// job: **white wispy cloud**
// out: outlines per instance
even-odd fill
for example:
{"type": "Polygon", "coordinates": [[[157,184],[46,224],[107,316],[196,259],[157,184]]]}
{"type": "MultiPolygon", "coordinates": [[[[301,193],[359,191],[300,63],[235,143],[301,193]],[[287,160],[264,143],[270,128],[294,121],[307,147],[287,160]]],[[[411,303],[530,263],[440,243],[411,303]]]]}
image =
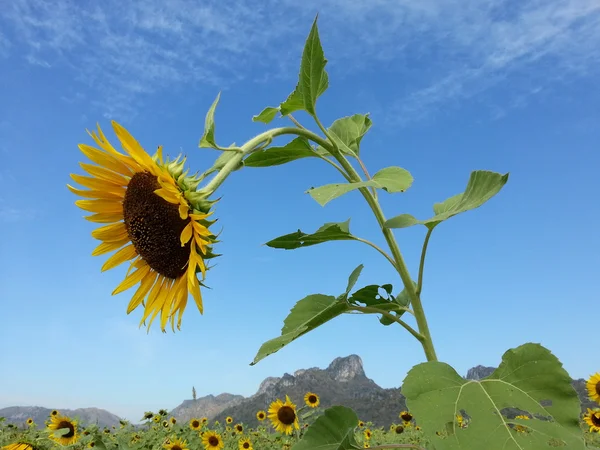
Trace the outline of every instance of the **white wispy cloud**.
{"type": "Polygon", "coordinates": [[[331,71],[339,75],[385,64],[398,73],[397,83],[390,87],[390,98],[398,99],[386,108],[400,121],[423,117],[445,105],[474,97],[500,84],[509,85],[515,76],[521,84],[505,107],[519,99],[520,104],[545,85],[576,75],[597,75],[600,58],[600,4],[597,0],[362,0],[270,0],[251,2],[237,2],[233,0],[148,0],[144,2],[122,2],[110,0],[84,7],[79,1],[46,2],[42,0],[13,0],[0,9],[0,22],[9,25],[4,35],[0,34],[0,52],[16,45],[25,46],[31,64],[42,61],[52,67],[65,66],[72,68],[78,80],[102,93],[96,103],[109,116],[126,111],[133,114],[138,107],[136,101],[148,94],[175,86],[204,85],[225,88],[244,79],[261,82],[283,77],[293,80],[297,71],[299,53],[314,14],[320,12],[320,29],[331,71]]]}

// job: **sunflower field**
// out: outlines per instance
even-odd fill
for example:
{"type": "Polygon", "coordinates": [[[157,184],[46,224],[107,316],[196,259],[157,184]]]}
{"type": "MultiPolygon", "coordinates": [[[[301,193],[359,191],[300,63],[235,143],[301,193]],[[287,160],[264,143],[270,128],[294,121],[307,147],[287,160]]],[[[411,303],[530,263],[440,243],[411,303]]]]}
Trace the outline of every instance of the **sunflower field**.
{"type": "MultiPolygon", "coordinates": [[[[421,450],[533,450],[557,447],[572,450],[600,447],[600,408],[589,408],[582,415],[577,394],[570,384],[571,378],[555,355],[540,344],[528,343],[506,350],[496,371],[481,380],[464,380],[451,365],[438,360],[422,298],[427,248],[434,229],[453,217],[480,207],[502,191],[510,175],[481,169],[471,172],[464,191],[433,205],[433,216],[421,220],[406,212],[386,219],[378,194],[402,194],[414,184],[411,172],[398,166],[385,167],[371,175],[360,156],[361,140],[373,124],[367,113],[340,118],[325,128],[317,113],[317,101],[330,85],[315,17],[303,50],[297,86],[278,107],[265,107],[253,120],[267,125],[277,118],[290,120],[291,124],[262,132],[241,145],[219,146],[215,132],[215,113],[220,97],[220,92],[208,110],[199,146],[221,152],[210,169],[191,175],[184,156],[166,157],[161,146],[151,156],[129,131],[114,120],[112,126],[116,139],[107,138],[100,126],[89,134],[93,142],[78,145],[89,162],[79,163],[86,174],[70,174],[77,186],[66,186],[78,199],[74,203],[89,214],[85,219],[99,226],[91,234],[100,242],[91,255],[102,256],[112,253],[101,267],[102,272],[129,263],[125,278],[114,288],[113,295],[133,289],[125,313],[141,312],[140,327],[179,330],[190,296],[199,314],[204,312],[202,294],[218,253],[219,234],[214,229],[220,197],[213,197],[221,185],[237,171],[247,168],[262,170],[304,158],[320,159],[345,181],[311,188],[307,192],[321,207],[351,191],[358,191],[370,208],[387,248],[351,234],[349,222],[329,222],[312,232],[294,231],[266,242],[272,249],[293,250],[334,241],[356,241],[374,249],[395,271],[402,286],[399,292],[389,283],[356,287],[364,266],[355,267],[336,295],[310,294],[298,301],[285,319],[280,335],[262,344],[254,358],[253,365],[324,324],[345,314],[376,316],[383,327],[399,327],[421,345],[425,361],[410,368],[401,388],[409,411],[398,411],[398,421],[383,427],[362,421],[353,410],[340,404],[323,410],[318,393],[307,392],[303,399],[275,398],[266,411],[255,411],[260,425],[253,429],[229,416],[222,424],[198,416],[183,424],[165,410],[145,413],[139,426],[122,421],[119,428],[82,427],[76,418],[53,411],[43,425],[30,420],[20,425],[0,423],[1,450],[39,450],[58,448],[113,450],[163,449],[170,450],[331,450],[411,448],[421,450]],[[411,275],[394,233],[407,227],[420,227],[425,233],[416,277],[411,275]],[[291,115],[297,111],[307,112],[318,130],[314,132],[291,115]],[[282,135],[294,138],[282,146],[270,145],[282,135]]],[[[587,379],[588,398],[600,405],[600,372],[587,379]]]]}

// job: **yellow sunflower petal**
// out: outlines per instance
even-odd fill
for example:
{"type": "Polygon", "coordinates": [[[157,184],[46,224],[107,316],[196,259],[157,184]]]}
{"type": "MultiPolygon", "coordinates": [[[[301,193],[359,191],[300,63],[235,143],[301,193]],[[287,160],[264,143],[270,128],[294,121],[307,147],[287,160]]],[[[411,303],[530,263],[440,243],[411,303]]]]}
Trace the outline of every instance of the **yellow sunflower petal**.
{"type": "Polygon", "coordinates": [[[139,282],[148,274],[150,270],[150,266],[146,265],[140,268],[133,272],[124,279],[117,287],[112,293],[112,295],[115,295],[126,290],[130,288],[139,282]]]}
{"type": "Polygon", "coordinates": [[[122,211],[121,213],[99,213],[93,214],[89,216],[83,216],[86,220],[97,223],[111,223],[121,221],[124,219],[122,211]]]}
{"type": "Polygon", "coordinates": [[[174,204],[179,204],[179,200],[176,195],[175,195],[170,191],[166,189],[162,188],[154,190],[154,193],[168,202],[174,204]]]}
{"type": "Polygon", "coordinates": [[[201,314],[203,314],[203,304],[198,279],[194,276],[193,280],[191,284],[188,281],[188,289],[189,291],[192,295],[194,299],[198,309],[201,314]]]}
{"type": "Polygon", "coordinates": [[[124,194],[126,189],[122,186],[116,184],[102,179],[98,179],[93,177],[88,177],[76,174],[70,174],[70,177],[76,182],[87,188],[94,190],[107,191],[109,192],[120,193],[124,196],[124,194]]]}
{"type": "Polygon", "coordinates": [[[157,165],[133,136],[122,126],[115,121],[112,121],[113,128],[124,149],[135,161],[146,169],[151,173],[158,176],[161,172],[157,165]]]}
{"type": "Polygon", "coordinates": [[[130,238],[126,237],[122,239],[115,241],[104,242],[98,245],[92,252],[92,256],[97,256],[114,251],[120,248],[129,243],[129,239],[130,238]]]}
{"type": "Polygon", "coordinates": [[[112,200],[123,200],[123,194],[115,193],[106,191],[94,190],[83,190],[77,189],[72,186],[67,184],[68,189],[73,193],[82,197],[112,200]]]}
{"type": "Polygon", "coordinates": [[[184,199],[183,201],[179,206],[179,210],[180,218],[183,220],[188,219],[189,207],[185,201],[184,199]]]}
{"type": "Polygon", "coordinates": [[[129,182],[127,178],[109,169],[91,164],[83,163],[78,164],[89,174],[99,179],[102,179],[120,186],[127,186],[129,182]]]}
{"type": "Polygon", "coordinates": [[[181,246],[183,247],[192,237],[192,222],[191,222],[186,225],[186,226],[182,232],[180,238],[181,246]]]}
{"type": "Polygon", "coordinates": [[[102,272],[106,271],[118,266],[124,262],[132,259],[137,256],[137,252],[132,243],[120,250],[109,258],[104,264],[101,269],[102,272]]]}
{"type": "Polygon", "coordinates": [[[82,209],[90,212],[101,213],[122,213],[123,209],[123,205],[120,201],[116,201],[108,200],[100,199],[102,200],[79,200],[75,201],[75,204],[82,209]]]}
{"type": "Polygon", "coordinates": [[[92,237],[100,240],[107,241],[114,241],[123,239],[128,236],[127,230],[123,222],[119,222],[112,224],[108,225],[95,229],[92,233],[92,237]]]}
{"type": "Polygon", "coordinates": [[[135,309],[139,306],[155,283],[158,276],[158,272],[150,271],[142,280],[140,286],[132,298],[128,306],[127,310],[127,314],[129,314],[135,309]]]}
{"type": "Polygon", "coordinates": [[[83,144],[78,145],[80,151],[92,161],[99,165],[107,168],[126,176],[131,176],[132,172],[130,168],[116,157],[93,147],[83,144]]]}

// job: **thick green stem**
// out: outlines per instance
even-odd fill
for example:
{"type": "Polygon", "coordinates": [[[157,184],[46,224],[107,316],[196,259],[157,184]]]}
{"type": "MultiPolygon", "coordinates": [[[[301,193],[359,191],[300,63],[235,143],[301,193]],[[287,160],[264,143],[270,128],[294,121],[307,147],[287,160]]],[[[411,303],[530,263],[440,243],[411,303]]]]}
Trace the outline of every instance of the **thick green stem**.
{"type": "Polygon", "coordinates": [[[428,228],[428,230],[423,244],[421,256],[419,270],[418,280],[416,292],[417,296],[421,297],[420,296],[422,290],[425,259],[426,254],[429,240],[430,239],[433,228],[428,228]]]}

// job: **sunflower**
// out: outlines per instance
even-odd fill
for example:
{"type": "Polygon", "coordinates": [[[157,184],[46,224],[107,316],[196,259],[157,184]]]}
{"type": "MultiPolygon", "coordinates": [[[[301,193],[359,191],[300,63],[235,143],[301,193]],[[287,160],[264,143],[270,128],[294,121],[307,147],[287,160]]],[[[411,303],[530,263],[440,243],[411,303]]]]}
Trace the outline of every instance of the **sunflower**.
{"type": "Polygon", "coordinates": [[[200,420],[196,418],[192,418],[189,423],[189,425],[191,429],[196,431],[200,429],[202,424],[200,420]]]}
{"type": "Polygon", "coordinates": [[[305,393],[304,400],[307,406],[314,408],[318,407],[320,403],[320,400],[318,395],[311,392],[305,393]]]}
{"type": "Polygon", "coordinates": [[[187,442],[178,438],[175,439],[171,440],[170,440],[168,444],[164,444],[163,447],[164,448],[168,450],[189,450],[187,446],[187,442]]]}
{"type": "Polygon", "coordinates": [[[404,427],[401,425],[397,425],[394,427],[394,431],[396,434],[400,434],[404,432],[404,427]]]}
{"type": "Polygon", "coordinates": [[[32,418],[28,418],[26,421],[27,425],[33,425],[34,423],[33,419],[32,418]]]}
{"type": "Polygon", "coordinates": [[[95,447],[95,443],[96,442],[93,441],[89,442],[87,446],[88,448],[92,448],[95,447]]]}
{"type": "Polygon", "coordinates": [[[152,420],[156,423],[159,423],[161,420],[161,415],[155,415],[152,420]]]}
{"type": "Polygon", "coordinates": [[[234,427],[236,432],[241,434],[242,432],[243,434],[243,425],[241,424],[236,424],[234,427]]]}
{"type": "Polygon", "coordinates": [[[366,441],[363,445],[363,448],[370,448],[370,444],[367,442],[366,441]]]}
{"type": "Polygon", "coordinates": [[[202,437],[202,443],[206,450],[220,450],[224,448],[224,443],[222,437],[214,431],[207,431],[202,437]]]}
{"type": "Polygon", "coordinates": [[[145,412],[142,420],[148,420],[153,418],[154,414],[153,412],[145,412]]]}
{"type": "Polygon", "coordinates": [[[588,393],[589,398],[593,401],[600,403],[600,373],[596,373],[590,377],[586,382],[586,386],[588,393]]]}
{"type": "Polygon", "coordinates": [[[200,420],[202,425],[206,424],[208,422],[208,418],[206,417],[202,417],[200,420]]]}
{"type": "Polygon", "coordinates": [[[372,433],[370,429],[365,429],[364,432],[364,437],[366,440],[370,440],[372,436],[372,433]]]}
{"type": "Polygon", "coordinates": [[[32,444],[24,442],[14,442],[16,443],[9,444],[5,446],[1,447],[1,450],[35,450],[35,448],[32,444]]]}
{"type": "Polygon", "coordinates": [[[72,193],[85,198],[74,203],[82,209],[94,214],[85,217],[91,222],[107,224],[93,231],[91,236],[103,242],[91,253],[96,256],[117,250],[102,266],[102,271],[111,269],[127,261],[131,261],[127,276],[111,294],[117,294],[140,283],[127,308],[128,315],[142,303],[145,309],[139,326],[149,320],[147,330],[160,312],[160,329],[164,332],[169,318],[174,332],[175,315],[179,315],[176,328],[180,329],[182,315],[187,304],[189,291],[202,315],[203,311],[202,300],[197,272],[201,272],[203,281],[206,275],[206,260],[215,256],[210,249],[217,239],[207,228],[215,221],[208,221],[210,206],[216,201],[209,201],[195,191],[201,179],[183,172],[185,158],[163,161],[161,146],[152,158],[124,127],[113,121],[113,128],[126,154],[120,153],[109,143],[98,125],[98,132],[89,133],[100,148],[80,144],[79,148],[94,164],[79,163],[90,176],[71,174],[71,179],[91,190],[81,190],[67,184],[72,193]]]}
{"type": "Polygon", "coordinates": [[[52,410],[50,413],[51,416],[55,416],[59,415],[59,411],[57,410],[52,410]]]}
{"type": "Polygon", "coordinates": [[[296,412],[296,405],[292,403],[288,395],[286,395],[286,400],[284,403],[279,399],[271,403],[268,412],[268,416],[271,421],[274,428],[279,432],[287,434],[292,434],[294,428],[299,431],[299,424],[296,412]]]}
{"type": "Polygon", "coordinates": [[[49,436],[49,437],[56,442],[64,446],[67,446],[76,443],[79,437],[77,433],[77,422],[65,416],[53,415],[51,417],[51,421],[48,425],[48,429],[56,431],[49,436]],[[61,430],[61,432],[57,432],[57,430],[61,430]]]}
{"type": "Polygon", "coordinates": [[[168,411],[164,409],[160,409],[158,412],[158,413],[160,416],[164,416],[168,415],[168,411]]]}
{"type": "Polygon", "coordinates": [[[587,407],[587,411],[583,418],[583,419],[590,428],[589,431],[592,432],[600,432],[600,407],[593,410],[587,407]]]}
{"type": "Polygon", "coordinates": [[[266,412],[262,410],[261,410],[256,413],[256,417],[259,421],[263,421],[266,417],[266,412]]]}
{"type": "Polygon", "coordinates": [[[413,416],[412,414],[407,411],[402,411],[399,415],[400,418],[405,422],[409,422],[412,420],[413,416]]]}
{"type": "Polygon", "coordinates": [[[169,421],[172,425],[176,424],[177,420],[176,422],[176,418],[172,417],[169,420],[169,421]]]}
{"type": "Polygon", "coordinates": [[[226,422],[227,424],[231,424],[233,422],[233,418],[229,416],[227,417],[226,418],[226,422]]]}
{"type": "Polygon", "coordinates": [[[359,420],[358,424],[359,428],[360,426],[361,428],[365,426],[365,425],[364,421],[360,420],[359,420]]]}
{"type": "Polygon", "coordinates": [[[252,444],[250,440],[246,438],[242,439],[241,438],[238,444],[238,449],[241,450],[253,450],[252,444]]]}

